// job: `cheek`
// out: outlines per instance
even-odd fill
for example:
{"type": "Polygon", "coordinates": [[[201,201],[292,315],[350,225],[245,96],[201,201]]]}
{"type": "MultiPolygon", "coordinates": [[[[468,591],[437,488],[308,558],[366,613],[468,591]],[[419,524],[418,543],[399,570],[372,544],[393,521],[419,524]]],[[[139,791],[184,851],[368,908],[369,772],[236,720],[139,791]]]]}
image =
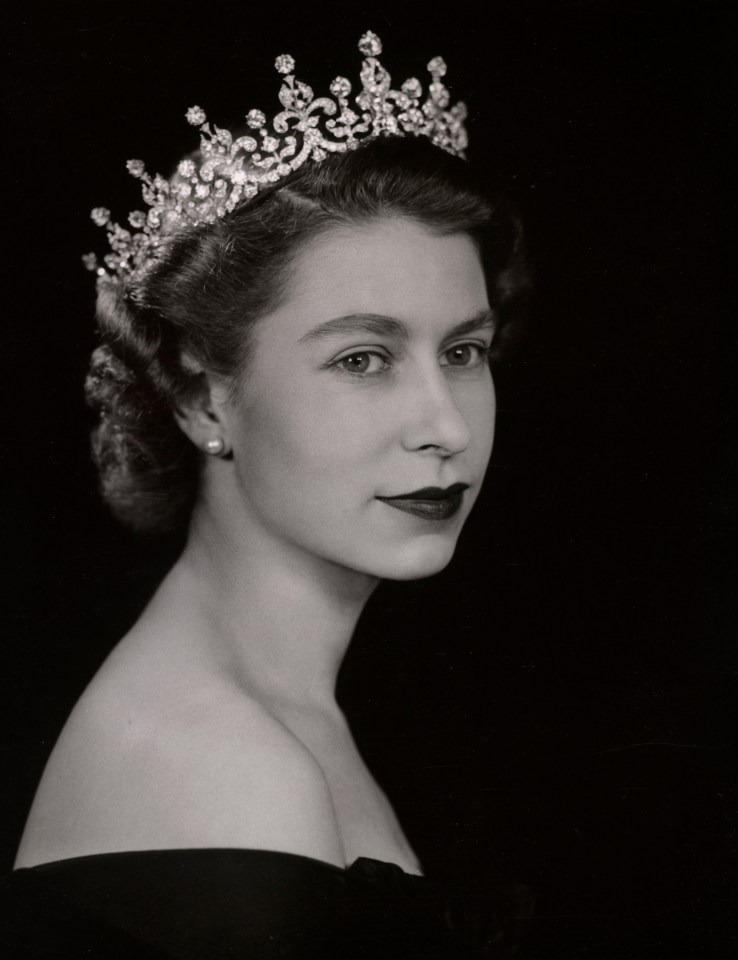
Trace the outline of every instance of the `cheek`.
{"type": "Polygon", "coordinates": [[[493,392],[492,402],[481,411],[479,417],[479,425],[480,441],[486,460],[489,460],[493,447],[496,423],[496,404],[493,392]]]}
{"type": "Polygon", "coordinates": [[[364,570],[367,562],[367,543],[371,540],[373,500],[386,444],[377,434],[377,418],[366,416],[371,406],[365,405],[362,413],[352,405],[337,407],[334,399],[329,408],[304,396],[300,403],[288,403],[286,398],[253,410],[251,417],[242,417],[234,454],[240,508],[264,530],[284,543],[291,543],[334,562],[364,570]]]}
{"type": "Polygon", "coordinates": [[[345,491],[348,477],[370,479],[367,471],[376,458],[386,434],[382,422],[371,416],[371,404],[338,403],[335,397],[313,396],[306,392],[294,397],[291,390],[274,391],[272,402],[251,405],[240,419],[237,431],[240,450],[233,448],[244,479],[263,488],[293,488],[299,484],[303,495],[308,497],[316,487],[323,496],[326,489],[335,486],[345,491]]]}
{"type": "Polygon", "coordinates": [[[490,457],[493,445],[496,419],[496,393],[490,375],[483,384],[476,384],[474,389],[457,393],[455,398],[458,407],[467,424],[471,436],[468,455],[474,457],[478,465],[485,466],[490,457]]]}

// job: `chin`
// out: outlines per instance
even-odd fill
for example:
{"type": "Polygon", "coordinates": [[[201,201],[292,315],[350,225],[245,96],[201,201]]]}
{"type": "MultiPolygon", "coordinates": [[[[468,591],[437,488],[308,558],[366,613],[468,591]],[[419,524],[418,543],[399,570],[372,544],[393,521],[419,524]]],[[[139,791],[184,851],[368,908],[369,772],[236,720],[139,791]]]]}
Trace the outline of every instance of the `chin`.
{"type": "Polygon", "coordinates": [[[394,556],[385,558],[377,575],[382,579],[395,580],[400,581],[422,579],[441,572],[450,562],[454,554],[456,546],[456,538],[439,537],[425,537],[397,551],[394,556]]]}

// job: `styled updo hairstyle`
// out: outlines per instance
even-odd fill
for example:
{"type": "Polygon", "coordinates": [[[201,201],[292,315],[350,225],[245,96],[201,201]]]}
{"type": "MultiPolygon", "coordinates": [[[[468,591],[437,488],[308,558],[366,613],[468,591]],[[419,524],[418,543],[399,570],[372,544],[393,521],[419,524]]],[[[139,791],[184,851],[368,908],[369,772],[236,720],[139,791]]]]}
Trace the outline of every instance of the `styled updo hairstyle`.
{"type": "Polygon", "coordinates": [[[356,150],[331,155],[319,164],[310,162],[214,223],[192,228],[174,237],[153,269],[131,290],[112,280],[99,281],[96,315],[102,344],[93,352],[85,396],[98,418],[92,434],[92,448],[104,499],[120,522],[140,532],[163,534],[187,523],[197,492],[201,455],[175,422],[174,409],[201,388],[203,376],[182,361],[185,354],[211,373],[235,381],[248,371],[251,326],[278,306],[285,292],[291,266],[301,249],[332,227],[364,223],[380,218],[407,217],[439,235],[466,233],[479,245],[491,303],[499,318],[502,340],[526,285],[520,225],[508,206],[488,195],[466,162],[437,148],[424,137],[382,137],[363,142],[356,150]]]}

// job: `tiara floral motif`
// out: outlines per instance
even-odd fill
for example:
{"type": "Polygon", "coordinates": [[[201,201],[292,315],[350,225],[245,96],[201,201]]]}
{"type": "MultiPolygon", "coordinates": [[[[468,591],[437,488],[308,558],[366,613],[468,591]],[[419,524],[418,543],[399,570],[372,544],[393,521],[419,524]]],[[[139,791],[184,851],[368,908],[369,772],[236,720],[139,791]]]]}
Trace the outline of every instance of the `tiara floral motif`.
{"type": "Polygon", "coordinates": [[[467,140],[465,127],[466,109],[462,102],[449,107],[449,93],[442,81],[447,65],[437,56],[426,65],[431,77],[426,98],[421,104],[422,88],[418,79],[410,78],[397,90],[391,89],[391,76],[376,58],[382,51],[381,40],[370,31],[360,38],[358,49],[365,56],[360,74],[362,88],[354,100],[358,112],[350,106],[351,82],[339,76],[330,85],[331,97],[316,98],[310,86],[294,77],[294,59],[288,55],[277,56],[274,67],[284,78],[278,97],[283,108],[269,125],[263,112],[252,108],[245,117],[252,134],[234,137],[229,131],[209,123],[204,111],[196,105],[187,110],[186,120],[201,131],[199,160],[182,159],[172,180],[147,174],[142,160],[128,160],[127,171],[142,182],[142,196],[150,210],[130,212],[128,222],[135,232],[112,221],[109,209],[97,206],[91,213],[92,220],[107,231],[111,252],[104,256],[102,266],[93,252],[82,257],[85,266],[99,276],[126,281],[140,279],[157,259],[157,252],[173,234],[189,226],[215,222],[264,188],[291,174],[309,159],[320,163],[329,154],[354,149],[360,141],[384,134],[426,136],[439,148],[463,158],[467,140]]]}

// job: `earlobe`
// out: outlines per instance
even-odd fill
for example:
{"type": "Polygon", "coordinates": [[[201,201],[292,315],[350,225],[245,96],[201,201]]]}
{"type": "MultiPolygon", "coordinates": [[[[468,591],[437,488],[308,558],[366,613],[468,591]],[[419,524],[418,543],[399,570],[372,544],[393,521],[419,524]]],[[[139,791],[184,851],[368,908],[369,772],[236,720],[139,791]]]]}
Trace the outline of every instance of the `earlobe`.
{"type": "Polygon", "coordinates": [[[189,407],[185,409],[176,409],[174,413],[175,419],[182,430],[194,444],[199,449],[212,456],[222,458],[230,458],[230,447],[222,435],[224,429],[217,417],[207,410],[189,407]]]}
{"type": "Polygon", "coordinates": [[[198,362],[184,353],[181,358],[183,367],[192,375],[193,389],[173,409],[173,415],[180,428],[198,448],[211,454],[222,456],[229,447],[226,437],[227,429],[223,413],[222,390],[198,362]]]}
{"type": "Polygon", "coordinates": [[[195,445],[202,449],[208,441],[213,438],[215,432],[221,428],[217,419],[205,405],[202,405],[194,398],[185,404],[181,404],[173,409],[174,418],[182,431],[195,445]]]}

